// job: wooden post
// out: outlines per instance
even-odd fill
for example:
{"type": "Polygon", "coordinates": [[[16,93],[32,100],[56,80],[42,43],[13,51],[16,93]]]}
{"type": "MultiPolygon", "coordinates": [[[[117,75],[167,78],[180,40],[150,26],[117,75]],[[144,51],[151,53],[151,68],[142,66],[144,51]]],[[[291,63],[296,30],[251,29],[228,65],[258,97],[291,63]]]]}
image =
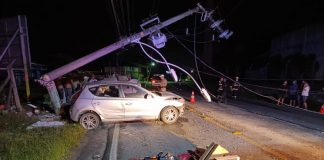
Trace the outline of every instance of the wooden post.
{"type": "Polygon", "coordinates": [[[11,82],[10,84],[8,93],[7,102],[7,107],[11,106],[12,100],[12,93],[13,87],[11,82]]]}
{"type": "Polygon", "coordinates": [[[24,68],[24,76],[26,91],[26,98],[28,103],[30,97],[30,93],[29,76],[29,67],[31,66],[28,66],[28,62],[26,54],[26,48],[28,47],[26,47],[24,42],[26,41],[24,40],[27,33],[24,32],[22,25],[21,18],[23,17],[19,16],[18,17],[19,26],[20,38],[21,51],[22,55],[24,68]]]}
{"type": "Polygon", "coordinates": [[[12,65],[9,65],[7,69],[7,72],[10,77],[11,81],[11,83],[14,95],[15,102],[17,109],[17,111],[22,111],[22,106],[21,106],[18,92],[15,79],[12,67],[12,65]]]}
{"type": "Polygon", "coordinates": [[[0,89],[0,93],[1,93],[5,86],[6,86],[10,79],[9,75],[8,75],[3,83],[1,84],[0,89]]]}

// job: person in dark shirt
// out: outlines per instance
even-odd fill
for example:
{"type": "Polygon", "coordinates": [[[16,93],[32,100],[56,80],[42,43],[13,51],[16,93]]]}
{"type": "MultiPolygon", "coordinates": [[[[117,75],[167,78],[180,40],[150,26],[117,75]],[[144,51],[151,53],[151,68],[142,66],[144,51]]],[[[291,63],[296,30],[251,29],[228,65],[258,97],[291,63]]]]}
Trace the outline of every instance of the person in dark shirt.
{"type": "Polygon", "coordinates": [[[217,100],[218,102],[222,102],[223,100],[224,85],[224,80],[221,76],[218,82],[217,96],[217,100]]]}
{"type": "Polygon", "coordinates": [[[231,85],[232,96],[235,100],[237,97],[237,93],[240,87],[240,83],[237,81],[239,81],[239,77],[237,75],[235,78],[235,82],[234,80],[232,87],[231,85]]]}
{"type": "Polygon", "coordinates": [[[287,81],[284,81],[279,92],[279,97],[277,103],[277,105],[283,105],[284,101],[284,100],[287,95],[288,84],[287,81]]]}
{"type": "Polygon", "coordinates": [[[295,107],[296,105],[297,96],[298,88],[297,82],[298,81],[294,80],[289,87],[288,91],[289,99],[289,106],[291,106],[295,107]]]}
{"type": "Polygon", "coordinates": [[[223,92],[222,96],[223,100],[223,103],[227,104],[227,79],[225,78],[223,78],[223,92]]]}

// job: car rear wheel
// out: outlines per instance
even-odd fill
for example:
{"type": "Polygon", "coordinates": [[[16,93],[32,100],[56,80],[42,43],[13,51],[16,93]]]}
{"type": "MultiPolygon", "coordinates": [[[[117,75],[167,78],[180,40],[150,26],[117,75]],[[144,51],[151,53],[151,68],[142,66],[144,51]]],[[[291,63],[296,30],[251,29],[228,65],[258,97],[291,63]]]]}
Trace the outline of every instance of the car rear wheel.
{"type": "Polygon", "coordinates": [[[86,113],[81,116],[79,121],[82,127],[84,127],[84,128],[89,130],[98,128],[99,124],[100,124],[100,120],[99,116],[95,113],[91,112],[87,112],[89,113],[86,113]]]}
{"type": "Polygon", "coordinates": [[[164,108],[161,112],[161,119],[164,123],[168,124],[172,124],[176,122],[179,116],[179,114],[178,110],[174,107],[169,106],[169,107],[164,108]]]}

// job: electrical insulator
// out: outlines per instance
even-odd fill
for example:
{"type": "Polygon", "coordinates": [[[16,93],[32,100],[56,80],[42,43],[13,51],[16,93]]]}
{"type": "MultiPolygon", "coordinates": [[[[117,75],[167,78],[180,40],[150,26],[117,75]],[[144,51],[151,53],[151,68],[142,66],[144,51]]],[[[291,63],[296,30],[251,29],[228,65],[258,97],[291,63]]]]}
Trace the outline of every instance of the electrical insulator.
{"type": "Polygon", "coordinates": [[[157,33],[153,33],[150,37],[149,40],[151,40],[151,41],[155,47],[159,49],[160,48],[164,47],[165,46],[165,42],[167,41],[166,37],[163,33],[159,32],[155,32],[157,33]]]}

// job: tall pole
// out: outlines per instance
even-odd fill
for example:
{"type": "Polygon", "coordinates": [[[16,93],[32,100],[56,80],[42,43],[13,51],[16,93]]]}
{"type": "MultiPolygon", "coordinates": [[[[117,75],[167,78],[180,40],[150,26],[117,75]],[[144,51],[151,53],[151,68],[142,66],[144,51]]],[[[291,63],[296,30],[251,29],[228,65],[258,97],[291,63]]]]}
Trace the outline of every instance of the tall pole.
{"type": "Polygon", "coordinates": [[[23,60],[24,72],[24,76],[26,91],[26,98],[28,103],[30,95],[29,76],[28,67],[26,53],[26,49],[25,42],[24,37],[25,39],[26,34],[23,29],[21,20],[22,16],[18,16],[19,30],[20,35],[21,51],[23,60]]]}
{"type": "MultiPolygon", "coordinates": [[[[61,76],[85,65],[95,60],[108,54],[129,44],[137,41],[144,37],[149,35],[180,20],[201,10],[202,11],[206,11],[198,2],[197,7],[196,7],[176,16],[156,25],[153,26],[140,32],[130,36],[122,39],[117,42],[98,50],[91,53],[72,62],[56,69],[43,75],[39,81],[38,79],[38,82],[46,86],[50,96],[51,100],[54,105],[54,110],[58,110],[60,109],[60,105],[57,90],[53,81],[57,78],[61,76]]],[[[210,16],[209,19],[213,21],[213,20],[210,16]]]]}
{"type": "MultiPolygon", "coordinates": [[[[146,36],[151,34],[180,20],[194,13],[199,11],[198,7],[195,8],[190,10],[172,18],[161,23],[151,27],[143,31],[130,36],[122,39],[119,41],[103,48],[93,52],[70,63],[65,65],[45,74],[43,77],[47,77],[49,81],[55,80],[57,78],[63,75],[81,67],[95,60],[108,54],[129,44],[146,36]]],[[[42,78],[41,78],[41,80],[46,80],[42,78]]]]}

